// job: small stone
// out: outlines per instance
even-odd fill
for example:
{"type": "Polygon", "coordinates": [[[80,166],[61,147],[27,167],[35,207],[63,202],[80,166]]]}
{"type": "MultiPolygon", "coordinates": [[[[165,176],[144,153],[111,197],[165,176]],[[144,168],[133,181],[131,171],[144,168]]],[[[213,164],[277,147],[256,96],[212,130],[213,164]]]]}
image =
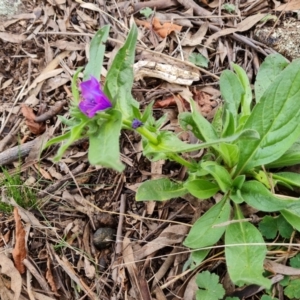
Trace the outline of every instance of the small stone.
{"type": "Polygon", "coordinates": [[[103,227],[98,229],[97,230],[93,236],[93,242],[96,248],[98,249],[102,249],[106,248],[113,242],[115,242],[116,230],[112,228],[107,227],[103,227]]]}

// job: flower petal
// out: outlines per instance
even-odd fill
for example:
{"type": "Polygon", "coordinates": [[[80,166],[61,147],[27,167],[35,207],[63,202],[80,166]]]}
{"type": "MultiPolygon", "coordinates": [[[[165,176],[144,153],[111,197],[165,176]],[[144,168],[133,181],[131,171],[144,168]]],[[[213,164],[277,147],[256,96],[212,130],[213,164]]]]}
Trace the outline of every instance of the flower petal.
{"type": "Polygon", "coordinates": [[[143,124],[140,120],[136,119],[135,118],[132,122],[132,127],[133,129],[137,129],[137,128],[142,126],[143,124]]]}
{"type": "Polygon", "coordinates": [[[99,111],[101,111],[112,107],[112,105],[110,101],[101,89],[98,81],[95,77],[91,76],[91,79],[83,82],[80,85],[81,92],[83,100],[79,103],[79,107],[81,111],[89,117],[91,118],[99,111]]]}

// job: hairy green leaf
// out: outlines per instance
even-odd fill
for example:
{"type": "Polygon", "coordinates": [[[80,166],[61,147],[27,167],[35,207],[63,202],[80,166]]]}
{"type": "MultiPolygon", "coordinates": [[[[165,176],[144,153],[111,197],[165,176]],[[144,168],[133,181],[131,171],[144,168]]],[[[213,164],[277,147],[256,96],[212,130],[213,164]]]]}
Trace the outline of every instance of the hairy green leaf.
{"type": "Polygon", "coordinates": [[[205,162],[201,163],[201,167],[214,177],[213,178],[217,181],[217,182],[221,190],[225,193],[232,187],[232,180],[230,175],[226,169],[222,166],[215,162],[209,161],[207,162],[205,162]]]}
{"type": "Polygon", "coordinates": [[[240,161],[236,170],[237,175],[254,167],[267,164],[277,159],[285,153],[300,136],[300,126],[299,122],[300,110],[300,90],[299,86],[300,78],[300,59],[293,62],[280,73],[280,74],[264,93],[259,103],[256,105],[243,128],[244,129],[255,129],[260,135],[260,140],[252,141],[241,141],[237,143],[240,149],[240,161]]]}
{"type": "MultiPolygon", "coordinates": [[[[228,225],[225,235],[225,246],[226,244],[225,253],[227,267],[231,280],[237,285],[241,286],[245,284],[255,284],[269,288],[271,287],[271,281],[262,276],[263,271],[263,264],[267,251],[263,238],[257,228],[250,223],[241,221],[241,222],[228,225]],[[253,245],[253,243],[259,243],[263,245],[253,245]]],[[[236,214],[236,219],[241,220],[244,218],[239,210],[236,214]]]]}
{"type": "Polygon", "coordinates": [[[131,91],[134,79],[133,68],[135,54],[135,50],[137,38],[138,31],[134,22],[125,43],[122,48],[118,51],[108,72],[105,83],[104,90],[105,93],[110,99],[113,103],[115,107],[121,111],[123,119],[127,119],[132,117],[132,106],[138,107],[138,103],[134,100],[131,94],[131,91]]]}
{"type": "Polygon", "coordinates": [[[98,130],[92,134],[89,135],[89,139],[90,143],[89,147],[88,156],[89,162],[94,165],[100,165],[106,167],[111,168],[119,172],[124,171],[124,166],[120,160],[120,148],[119,141],[120,133],[122,125],[122,116],[119,111],[114,109],[110,111],[111,118],[102,124],[98,130]]]}
{"type": "Polygon", "coordinates": [[[100,80],[100,78],[105,50],[105,44],[107,40],[110,28],[110,27],[111,26],[107,25],[98,30],[97,32],[92,39],[90,45],[89,57],[89,61],[86,67],[85,67],[83,79],[84,81],[90,79],[90,76],[94,76],[97,80],[100,80]]]}
{"type": "Polygon", "coordinates": [[[211,197],[216,194],[219,190],[219,186],[218,185],[207,180],[199,179],[195,179],[197,180],[187,181],[184,185],[185,187],[188,191],[190,193],[194,196],[199,199],[207,199],[211,197]]]}
{"type": "Polygon", "coordinates": [[[299,140],[293,144],[281,157],[270,163],[266,165],[266,167],[271,168],[277,168],[291,166],[298,164],[300,164],[300,142],[299,140]]]}
{"type": "Polygon", "coordinates": [[[268,56],[267,56],[263,63],[261,65],[257,74],[255,84],[255,97],[256,103],[258,103],[266,90],[280,73],[288,64],[288,62],[286,58],[279,54],[272,54],[268,56]]]}
{"type": "Polygon", "coordinates": [[[238,113],[238,110],[242,100],[242,98],[245,93],[245,91],[237,75],[231,71],[230,70],[226,70],[224,71],[223,71],[220,77],[220,89],[223,100],[224,98],[225,105],[225,109],[226,109],[231,112],[234,117],[236,117],[238,113]]]}
{"type": "Polygon", "coordinates": [[[220,239],[223,234],[225,230],[226,226],[214,226],[228,221],[230,214],[230,205],[228,200],[224,199],[218,203],[211,208],[202,216],[197,220],[193,226],[184,242],[184,245],[190,248],[199,248],[213,245],[220,239]]]}
{"type": "Polygon", "coordinates": [[[242,96],[241,103],[242,116],[245,116],[250,115],[251,110],[252,98],[252,92],[250,84],[248,77],[246,73],[241,67],[236,64],[232,64],[233,68],[235,71],[242,85],[245,92],[242,96]]]}
{"type": "Polygon", "coordinates": [[[276,211],[284,209],[288,209],[293,207],[295,209],[300,206],[300,200],[298,199],[286,197],[284,198],[277,195],[272,194],[263,184],[257,181],[251,180],[253,181],[247,181],[243,184],[241,192],[242,197],[247,204],[261,211],[270,212],[276,211]]]}
{"type": "Polygon", "coordinates": [[[183,183],[171,181],[170,179],[166,178],[160,178],[162,179],[149,180],[142,183],[139,187],[136,196],[136,201],[148,201],[152,200],[159,201],[163,201],[178,197],[185,195],[188,191],[183,185],[183,183]]]}

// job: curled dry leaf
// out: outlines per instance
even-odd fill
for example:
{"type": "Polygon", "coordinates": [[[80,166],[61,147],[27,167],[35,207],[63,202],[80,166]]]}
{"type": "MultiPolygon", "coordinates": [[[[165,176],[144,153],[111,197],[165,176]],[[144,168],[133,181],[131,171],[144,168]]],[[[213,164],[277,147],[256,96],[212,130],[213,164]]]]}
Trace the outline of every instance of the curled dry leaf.
{"type": "Polygon", "coordinates": [[[32,109],[33,108],[31,108],[24,104],[22,104],[21,107],[21,111],[26,120],[25,122],[29,129],[32,133],[37,135],[43,133],[45,130],[45,126],[44,124],[35,122],[35,119],[36,117],[32,109]]]}
{"type": "Polygon", "coordinates": [[[153,29],[160,37],[164,38],[174,31],[176,31],[180,32],[182,28],[183,27],[172,23],[168,23],[168,22],[161,24],[159,19],[157,18],[153,18],[152,25],[150,22],[141,20],[135,20],[137,24],[137,25],[141,25],[149,29],[153,29]]]}
{"type": "Polygon", "coordinates": [[[23,263],[23,261],[26,257],[27,254],[25,244],[25,237],[26,233],[21,222],[21,220],[20,216],[18,212],[18,208],[16,207],[15,206],[14,211],[15,226],[16,232],[16,241],[15,246],[12,252],[13,257],[15,265],[15,266],[20,273],[22,275],[25,271],[25,267],[23,263]]]}
{"type": "Polygon", "coordinates": [[[40,115],[35,117],[34,121],[40,123],[38,122],[43,122],[49,119],[58,114],[67,103],[66,99],[61,101],[57,101],[54,105],[50,107],[48,111],[40,115]]]}

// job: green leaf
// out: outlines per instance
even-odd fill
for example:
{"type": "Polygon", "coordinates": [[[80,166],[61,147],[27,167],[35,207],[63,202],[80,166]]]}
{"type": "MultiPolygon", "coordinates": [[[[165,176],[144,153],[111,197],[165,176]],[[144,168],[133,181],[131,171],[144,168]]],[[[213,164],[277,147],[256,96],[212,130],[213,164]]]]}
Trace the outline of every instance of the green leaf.
{"type": "Polygon", "coordinates": [[[197,111],[195,102],[191,98],[190,103],[192,111],[192,116],[194,123],[196,126],[198,131],[200,132],[204,139],[203,141],[207,142],[212,141],[218,139],[218,137],[213,127],[209,121],[207,120],[197,111]]]}
{"type": "Polygon", "coordinates": [[[92,38],[90,46],[89,55],[89,61],[86,67],[85,67],[83,79],[84,81],[90,79],[90,76],[94,76],[99,82],[100,78],[105,50],[105,44],[107,40],[110,28],[110,25],[106,25],[99,30],[98,30],[94,37],[92,38]]]}
{"type": "Polygon", "coordinates": [[[225,300],[240,300],[240,298],[236,297],[226,297],[225,300]]]}
{"type": "Polygon", "coordinates": [[[110,99],[113,102],[114,106],[122,112],[123,119],[130,119],[132,116],[132,106],[138,107],[138,103],[134,100],[131,94],[131,91],[134,79],[133,68],[135,53],[136,44],[138,31],[134,22],[124,45],[118,52],[115,57],[111,66],[107,74],[104,88],[104,92],[110,99]]]}
{"type": "Polygon", "coordinates": [[[286,58],[279,54],[272,54],[268,56],[267,56],[263,63],[261,65],[257,74],[255,84],[255,97],[256,103],[258,103],[266,90],[273,82],[275,79],[280,73],[288,64],[288,62],[286,58]]]}
{"type": "Polygon", "coordinates": [[[285,238],[289,239],[291,236],[293,232],[293,228],[285,219],[281,214],[276,220],[277,222],[277,227],[280,234],[283,238],[285,238]]]}
{"type": "Polygon", "coordinates": [[[278,298],[274,298],[268,295],[263,295],[261,298],[261,300],[278,300],[278,298]]]}
{"type": "Polygon", "coordinates": [[[44,150],[52,145],[59,143],[69,138],[70,138],[71,134],[71,132],[70,131],[66,133],[57,137],[50,139],[45,145],[43,149],[44,150]]]}
{"type": "Polygon", "coordinates": [[[199,300],[210,300],[215,299],[213,300],[221,299],[225,295],[225,291],[223,287],[219,282],[219,278],[220,277],[215,274],[208,271],[204,271],[204,272],[199,273],[196,278],[196,282],[199,288],[199,289],[196,293],[196,299],[199,300]]]}
{"type": "Polygon", "coordinates": [[[159,139],[159,144],[156,145],[150,142],[145,143],[144,148],[144,155],[147,156],[155,155],[157,152],[158,156],[156,158],[160,157],[159,159],[167,158],[162,154],[167,153],[179,153],[195,151],[201,149],[207,148],[221,143],[227,143],[232,142],[240,138],[245,138],[256,139],[259,137],[255,131],[248,130],[250,131],[243,131],[232,136],[215,140],[210,142],[198,144],[188,144],[182,141],[173,133],[169,131],[163,131],[159,132],[158,141],[159,139]]]}
{"type": "Polygon", "coordinates": [[[296,280],[291,280],[289,284],[284,290],[284,295],[288,297],[290,299],[300,299],[300,279],[294,279],[296,280]]]}
{"type": "Polygon", "coordinates": [[[47,147],[63,139],[63,140],[68,138],[68,139],[65,143],[61,145],[55,157],[54,156],[54,161],[59,161],[62,157],[64,153],[68,148],[70,146],[76,141],[80,139],[82,137],[82,133],[89,121],[81,120],[82,121],[78,124],[72,127],[69,132],[57,138],[51,140],[47,143],[45,147],[47,147]]]}
{"type": "Polygon", "coordinates": [[[194,196],[199,199],[207,199],[211,197],[216,194],[219,190],[219,186],[218,185],[207,180],[199,179],[195,179],[197,180],[187,181],[184,185],[184,186],[188,191],[190,193],[194,196]]]}
{"type": "Polygon", "coordinates": [[[192,252],[189,258],[185,263],[183,267],[183,271],[185,271],[188,269],[189,269],[193,270],[199,267],[202,262],[210,252],[210,249],[205,249],[207,250],[202,250],[194,251],[192,252]]]}
{"type": "MultiPolygon", "coordinates": [[[[268,289],[271,287],[271,281],[262,276],[263,270],[263,264],[267,251],[263,238],[257,228],[249,222],[241,222],[237,223],[232,223],[227,226],[225,237],[225,254],[228,272],[233,283],[239,286],[247,284],[256,284],[260,286],[263,286],[268,289]],[[260,243],[263,245],[253,245],[253,243],[260,243]]],[[[237,207],[236,219],[241,220],[244,218],[237,207]]]]}
{"type": "Polygon", "coordinates": [[[219,145],[220,152],[219,152],[226,165],[230,168],[232,168],[238,163],[239,155],[239,150],[238,146],[234,144],[223,143],[219,145]]]}
{"type": "Polygon", "coordinates": [[[140,10],[140,13],[146,17],[147,18],[153,14],[153,10],[151,8],[147,7],[144,8],[140,10]]]}
{"type": "Polygon", "coordinates": [[[300,231],[300,209],[283,209],[285,210],[281,210],[281,214],[289,224],[290,224],[298,231],[300,231]]]}
{"type": "Polygon", "coordinates": [[[246,177],[245,175],[240,175],[236,177],[233,181],[232,186],[236,189],[240,190],[242,187],[245,181],[246,177]]]}
{"type": "Polygon", "coordinates": [[[268,239],[273,239],[276,237],[278,229],[277,225],[277,221],[273,217],[269,216],[265,216],[259,224],[259,226],[258,227],[263,236],[264,236],[268,239]]]}
{"type": "Polygon", "coordinates": [[[201,163],[201,167],[214,177],[214,178],[217,182],[221,190],[225,193],[232,187],[232,180],[230,175],[226,169],[222,166],[215,162],[209,161],[207,162],[205,162],[201,163]]]}
{"type": "Polygon", "coordinates": [[[291,166],[298,164],[300,164],[300,142],[299,140],[293,144],[281,157],[274,161],[268,164],[267,165],[268,168],[277,168],[291,166]]]}
{"type": "Polygon", "coordinates": [[[272,174],[272,178],[278,180],[279,180],[288,184],[289,185],[293,186],[300,187],[300,174],[295,173],[291,172],[280,172],[272,174]]]}
{"type": "Polygon", "coordinates": [[[250,84],[248,77],[246,73],[241,67],[236,64],[232,64],[232,66],[236,73],[242,85],[245,92],[242,96],[241,103],[242,116],[245,116],[250,115],[251,111],[252,96],[252,92],[250,84]]]}
{"type": "Polygon", "coordinates": [[[199,53],[194,53],[190,54],[190,55],[188,60],[192,63],[200,67],[202,67],[207,68],[208,66],[209,61],[206,57],[199,53]]]}
{"type": "Polygon", "coordinates": [[[224,198],[223,200],[216,204],[211,208],[202,216],[197,220],[193,226],[184,242],[184,245],[190,248],[200,248],[213,245],[220,239],[223,234],[225,230],[226,226],[214,226],[228,221],[230,216],[230,206],[229,202],[224,198]]]}
{"type": "Polygon", "coordinates": [[[78,87],[77,81],[79,74],[83,68],[81,67],[79,67],[76,71],[72,79],[72,85],[71,83],[72,93],[75,105],[77,105],[78,104],[80,99],[78,87]]]}
{"type": "Polygon", "coordinates": [[[237,123],[236,119],[230,111],[226,110],[225,109],[225,113],[223,117],[223,124],[222,137],[224,137],[232,135],[237,131],[236,128],[236,123],[237,123]]]}
{"type": "Polygon", "coordinates": [[[254,181],[246,181],[243,185],[241,192],[242,197],[247,204],[261,211],[270,212],[286,209],[293,207],[294,209],[300,206],[300,202],[299,199],[291,198],[285,197],[287,198],[280,197],[271,193],[262,183],[252,180],[254,181]]]}
{"type": "Polygon", "coordinates": [[[290,259],[290,266],[294,268],[300,268],[300,254],[298,253],[297,255],[290,259]]]}
{"type": "Polygon", "coordinates": [[[225,104],[225,109],[226,109],[231,112],[234,117],[236,117],[238,113],[238,110],[242,100],[242,98],[245,93],[245,91],[237,75],[231,71],[227,70],[226,70],[224,71],[223,71],[220,77],[220,89],[223,100],[224,98],[225,104]]]}
{"type": "Polygon", "coordinates": [[[220,105],[219,105],[213,119],[212,123],[211,123],[214,129],[218,136],[219,138],[221,135],[223,126],[223,122],[222,117],[224,109],[224,106],[220,105]]]}
{"type": "Polygon", "coordinates": [[[188,193],[187,189],[183,185],[183,183],[171,181],[170,179],[166,178],[160,178],[162,179],[150,180],[142,183],[139,187],[136,196],[136,201],[148,201],[152,200],[159,201],[163,201],[183,196],[188,193]]]}
{"type": "Polygon", "coordinates": [[[89,136],[90,145],[89,146],[88,156],[89,162],[93,165],[100,165],[104,167],[111,168],[119,172],[124,171],[124,166],[120,160],[119,140],[122,123],[122,116],[119,111],[114,109],[115,110],[110,110],[111,119],[103,123],[97,131],[89,136]]]}
{"type": "Polygon", "coordinates": [[[260,135],[260,140],[254,141],[242,141],[238,143],[240,150],[240,161],[236,170],[237,175],[254,167],[267,164],[277,159],[285,153],[300,136],[300,126],[299,122],[300,108],[300,91],[298,83],[300,82],[300,59],[294,61],[280,73],[280,74],[264,93],[259,103],[257,103],[243,128],[244,129],[255,129],[260,135]]]}
{"type": "Polygon", "coordinates": [[[222,5],[222,9],[228,11],[226,12],[231,13],[235,12],[236,8],[234,4],[226,3],[222,5]]]}

